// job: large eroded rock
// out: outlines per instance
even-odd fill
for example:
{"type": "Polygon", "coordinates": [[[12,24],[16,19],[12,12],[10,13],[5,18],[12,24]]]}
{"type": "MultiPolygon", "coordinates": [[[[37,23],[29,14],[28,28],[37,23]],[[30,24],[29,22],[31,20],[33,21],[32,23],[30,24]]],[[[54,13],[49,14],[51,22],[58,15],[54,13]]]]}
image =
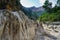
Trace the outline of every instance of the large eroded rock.
{"type": "Polygon", "coordinates": [[[26,16],[25,15],[22,11],[18,11],[14,12],[6,10],[0,10],[0,40],[32,40],[34,38],[35,32],[35,26],[33,21],[31,20],[26,16]]]}
{"type": "Polygon", "coordinates": [[[0,0],[0,40],[32,40],[34,38],[35,32],[35,27],[34,22],[27,17],[21,10],[22,6],[20,3],[20,0],[0,0]],[[13,11],[14,11],[14,12],[13,13],[13,11]]]}

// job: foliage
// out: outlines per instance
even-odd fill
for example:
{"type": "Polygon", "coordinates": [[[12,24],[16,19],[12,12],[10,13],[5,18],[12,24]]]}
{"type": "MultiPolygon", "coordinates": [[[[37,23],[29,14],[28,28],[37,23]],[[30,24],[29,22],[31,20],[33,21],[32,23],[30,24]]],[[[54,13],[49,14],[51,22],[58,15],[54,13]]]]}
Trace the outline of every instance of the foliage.
{"type": "Polygon", "coordinates": [[[53,3],[49,2],[49,0],[46,0],[43,6],[43,9],[44,7],[46,11],[50,13],[51,13],[52,4],[53,3]]]}
{"type": "Polygon", "coordinates": [[[60,10],[60,7],[56,6],[53,8],[52,7],[52,12],[56,13],[57,12],[60,10]]]}
{"type": "Polygon", "coordinates": [[[60,1],[58,0],[56,5],[54,6],[56,7],[50,8],[52,4],[48,2],[50,1],[46,0],[43,6],[45,8],[46,12],[41,15],[38,19],[40,21],[60,21],[60,6],[58,6],[58,3],[60,5],[60,1]],[[49,6],[50,6],[50,7],[49,8],[49,6]]]}
{"type": "Polygon", "coordinates": [[[38,19],[40,21],[60,21],[60,10],[59,10],[55,13],[49,13],[47,12],[41,15],[38,19]]]}
{"type": "Polygon", "coordinates": [[[57,5],[60,6],[60,0],[57,0],[57,5]]]}

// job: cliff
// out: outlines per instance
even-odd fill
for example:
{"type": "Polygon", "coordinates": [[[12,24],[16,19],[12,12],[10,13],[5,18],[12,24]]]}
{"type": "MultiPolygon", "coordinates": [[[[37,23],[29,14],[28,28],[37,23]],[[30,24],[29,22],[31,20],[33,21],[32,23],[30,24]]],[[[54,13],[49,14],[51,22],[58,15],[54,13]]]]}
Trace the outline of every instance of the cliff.
{"type": "Polygon", "coordinates": [[[4,10],[0,10],[0,40],[32,40],[35,34],[35,26],[33,21],[31,20],[26,16],[25,15],[22,11],[18,11],[17,13],[17,11],[15,12],[4,10]]]}
{"type": "Polygon", "coordinates": [[[22,10],[21,12],[22,5],[20,4],[20,0],[0,0],[0,40],[32,40],[34,38],[35,32],[35,28],[34,21],[29,19],[23,12],[22,10]]]}

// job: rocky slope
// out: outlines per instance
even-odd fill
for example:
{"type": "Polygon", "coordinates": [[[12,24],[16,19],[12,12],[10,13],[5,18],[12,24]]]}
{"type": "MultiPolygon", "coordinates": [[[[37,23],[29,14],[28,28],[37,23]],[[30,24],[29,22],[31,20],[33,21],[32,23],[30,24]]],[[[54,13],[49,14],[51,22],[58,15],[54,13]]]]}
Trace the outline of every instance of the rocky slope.
{"type": "Polygon", "coordinates": [[[20,4],[20,0],[1,0],[0,3],[0,40],[32,40],[34,38],[35,32],[35,28],[34,21],[29,19],[23,12],[22,10],[21,12],[22,5],[20,4]]]}
{"type": "Polygon", "coordinates": [[[32,40],[34,36],[35,32],[35,26],[33,21],[29,19],[28,19],[27,15],[26,17],[22,11],[18,11],[14,12],[6,10],[0,10],[0,40],[32,40]]]}
{"type": "Polygon", "coordinates": [[[41,23],[43,24],[38,26],[40,27],[37,27],[35,36],[34,40],[60,40],[60,22],[47,22],[49,23],[45,22],[47,23],[41,23]],[[42,27],[43,27],[43,28],[42,29],[42,27]]]}

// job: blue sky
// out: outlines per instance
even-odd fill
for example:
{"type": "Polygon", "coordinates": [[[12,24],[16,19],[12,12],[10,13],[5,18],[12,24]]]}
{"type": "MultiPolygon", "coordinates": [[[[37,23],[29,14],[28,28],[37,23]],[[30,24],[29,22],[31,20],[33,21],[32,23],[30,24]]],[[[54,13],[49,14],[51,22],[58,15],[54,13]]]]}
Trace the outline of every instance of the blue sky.
{"type": "MultiPolygon", "coordinates": [[[[31,6],[39,7],[43,5],[44,5],[45,0],[22,0],[20,1],[23,6],[26,7],[33,7],[31,6]]],[[[57,0],[48,0],[53,3],[52,7],[53,6],[55,5],[57,0]]]]}

